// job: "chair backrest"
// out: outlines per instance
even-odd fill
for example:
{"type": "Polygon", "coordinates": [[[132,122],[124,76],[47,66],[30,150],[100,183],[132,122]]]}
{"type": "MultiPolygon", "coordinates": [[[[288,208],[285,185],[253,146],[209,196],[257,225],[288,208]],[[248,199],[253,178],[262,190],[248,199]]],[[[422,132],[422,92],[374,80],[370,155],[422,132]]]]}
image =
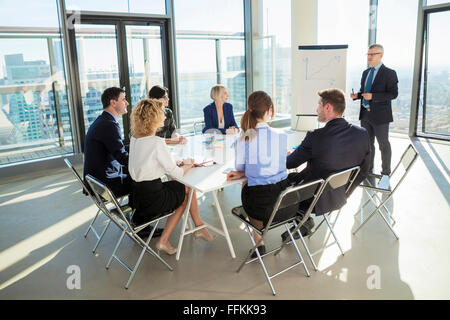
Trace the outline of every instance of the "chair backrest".
{"type": "Polygon", "coordinates": [[[91,192],[88,187],[75,169],[71,163],[67,158],[64,158],[64,161],[69,168],[72,172],[81,185],[84,191],[95,201],[94,195],[91,192]]]}
{"type": "MultiPolygon", "coordinates": [[[[107,186],[88,174],[86,176],[86,180],[93,192],[97,200],[96,203],[100,210],[102,210],[107,216],[111,218],[115,215],[117,217],[125,223],[130,230],[134,230],[133,229],[124,213],[121,209],[120,205],[117,199],[112,192],[107,186]],[[109,210],[106,205],[102,200],[103,199],[107,200],[107,202],[111,202],[114,206],[114,211],[109,210]]],[[[112,220],[116,223],[116,222],[113,218],[112,220]]]]}
{"type": "Polygon", "coordinates": [[[193,123],[194,135],[196,135],[197,133],[201,133],[205,123],[204,121],[196,121],[193,123]]]}
{"type": "Polygon", "coordinates": [[[418,153],[414,146],[411,143],[406,149],[401,157],[399,162],[391,173],[390,178],[392,190],[396,189],[400,183],[404,178],[406,174],[410,169],[412,165],[415,161],[417,159],[418,153]]]}
{"type": "Polygon", "coordinates": [[[278,210],[294,205],[311,198],[314,198],[311,204],[307,210],[304,215],[304,221],[308,218],[314,207],[323,189],[323,186],[325,182],[322,178],[314,181],[303,184],[291,186],[282,191],[278,197],[271,215],[268,221],[267,226],[271,226],[273,220],[278,210]]]}
{"type": "Polygon", "coordinates": [[[355,166],[357,167],[350,168],[330,175],[325,182],[324,189],[324,191],[327,191],[336,189],[341,187],[346,186],[345,192],[347,194],[358,174],[360,170],[360,166],[355,166]]]}

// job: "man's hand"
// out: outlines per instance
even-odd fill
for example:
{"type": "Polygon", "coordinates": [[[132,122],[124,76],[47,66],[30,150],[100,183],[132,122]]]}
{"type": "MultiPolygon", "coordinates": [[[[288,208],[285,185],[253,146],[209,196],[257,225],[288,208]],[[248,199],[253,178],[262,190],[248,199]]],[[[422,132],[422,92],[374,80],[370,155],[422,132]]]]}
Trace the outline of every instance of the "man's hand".
{"type": "Polygon", "coordinates": [[[287,156],[288,156],[293,152],[289,151],[287,152],[287,156]]]}
{"type": "Polygon", "coordinates": [[[227,181],[234,180],[242,178],[245,174],[245,172],[239,171],[230,171],[227,175],[227,181]]]}
{"type": "Polygon", "coordinates": [[[357,100],[358,94],[356,93],[351,93],[350,95],[351,99],[355,100],[356,98],[357,100]]]}
{"type": "Polygon", "coordinates": [[[365,100],[372,100],[372,93],[362,93],[362,97],[363,96],[365,100]]]}

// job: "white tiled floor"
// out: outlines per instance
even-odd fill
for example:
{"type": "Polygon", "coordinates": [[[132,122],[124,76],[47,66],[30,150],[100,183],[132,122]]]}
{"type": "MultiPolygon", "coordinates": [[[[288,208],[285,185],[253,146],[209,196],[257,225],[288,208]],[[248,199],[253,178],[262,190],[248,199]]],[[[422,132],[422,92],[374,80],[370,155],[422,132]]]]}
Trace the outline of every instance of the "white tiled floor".
{"type": "MultiPolygon", "coordinates": [[[[166,256],[166,260],[175,268],[172,273],[152,257],[146,254],[129,290],[123,288],[129,274],[115,262],[108,271],[104,267],[119,234],[115,226],[109,230],[95,255],[90,252],[96,240],[91,234],[85,239],[82,235],[96,211],[90,199],[82,195],[79,186],[67,168],[33,175],[0,181],[0,299],[450,299],[450,278],[447,273],[450,268],[450,193],[449,182],[450,148],[448,144],[419,139],[413,142],[420,156],[390,204],[397,223],[394,227],[401,239],[397,241],[379,217],[374,217],[355,237],[350,233],[360,222],[353,217],[362,199],[362,190],[356,190],[341,213],[335,228],[346,255],[341,256],[336,245],[329,248],[315,258],[320,271],[314,272],[308,260],[311,277],[307,278],[301,265],[273,279],[277,295],[273,297],[258,263],[245,266],[241,273],[235,273],[250,246],[248,237],[230,212],[231,208],[240,204],[240,186],[235,186],[225,189],[219,196],[235,249],[237,258],[231,259],[224,237],[212,243],[191,239],[185,241],[180,260],[166,256]],[[66,284],[69,274],[65,272],[70,265],[80,266],[81,289],[69,290],[66,284]],[[380,288],[369,289],[378,275],[380,288]]],[[[277,257],[270,256],[265,259],[270,272],[295,261],[295,250],[290,246],[277,257]]],[[[219,225],[210,194],[199,199],[202,218],[213,224],[219,225]]],[[[392,137],[393,163],[397,162],[410,140],[403,137],[392,137]]],[[[132,264],[138,257],[138,248],[129,241],[125,241],[119,252],[132,264]]],[[[326,237],[325,227],[309,241],[312,250],[319,247],[326,237]]],[[[280,233],[274,232],[265,243],[269,248],[280,244],[280,233]]],[[[171,239],[173,245],[177,242],[179,229],[175,229],[171,239]]],[[[380,162],[378,150],[376,164],[380,162]]]]}

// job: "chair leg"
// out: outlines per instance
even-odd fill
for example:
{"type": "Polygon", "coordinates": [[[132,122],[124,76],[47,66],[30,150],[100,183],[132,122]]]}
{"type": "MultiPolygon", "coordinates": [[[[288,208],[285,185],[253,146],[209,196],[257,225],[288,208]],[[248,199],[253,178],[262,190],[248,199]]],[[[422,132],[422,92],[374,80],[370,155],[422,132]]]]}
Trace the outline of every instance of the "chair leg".
{"type": "Polygon", "coordinates": [[[99,208],[95,216],[88,227],[84,235],[85,239],[87,236],[87,235],[92,228],[93,228],[93,224],[94,224],[101,211],[99,208]]]}
{"type": "MultiPolygon", "coordinates": [[[[253,247],[248,253],[246,257],[243,261],[239,267],[236,271],[238,274],[240,271],[246,263],[251,255],[256,249],[256,245],[253,246],[253,247]]],[[[247,233],[251,239],[251,242],[254,243],[254,240],[252,236],[252,232],[248,225],[246,225],[245,224],[247,233]]],[[[258,243],[259,245],[259,242],[258,243]]]]}
{"type": "Polygon", "coordinates": [[[323,218],[322,220],[317,227],[315,227],[313,231],[308,235],[308,238],[311,238],[321,226],[323,224],[324,220],[323,218]]]}
{"type": "MultiPolygon", "coordinates": [[[[259,252],[259,250],[251,250],[256,252],[257,256],[262,268],[267,281],[268,282],[271,289],[273,295],[276,295],[276,293],[273,286],[268,273],[261,256],[259,252]]],[[[257,245],[255,242],[251,233],[249,233],[250,238],[252,243],[254,247],[253,249],[257,249],[257,245]]],[[[262,240],[262,239],[257,243],[259,244],[262,240]]]]}
{"type": "MultiPolygon", "coordinates": [[[[289,229],[289,227],[285,224],[286,229],[289,235],[294,246],[301,263],[302,263],[305,270],[307,276],[310,277],[310,274],[308,269],[305,263],[301,254],[294,238],[292,234],[289,229]]],[[[300,235],[301,238],[301,234],[300,230],[297,230],[297,231],[300,235]]],[[[294,223],[295,225],[295,222],[294,223]]]]}
{"type": "Polygon", "coordinates": [[[106,269],[109,269],[110,266],[113,258],[115,255],[124,237],[126,232],[124,229],[119,239],[111,256],[106,266],[106,269]]]}
{"type": "Polygon", "coordinates": [[[399,237],[393,229],[389,222],[388,221],[381,212],[379,212],[383,219],[386,224],[391,231],[393,233],[397,240],[399,239],[399,237]]]}
{"type": "Polygon", "coordinates": [[[104,235],[109,227],[111,223],[111,221],[109,218],[108,221],[100,236],[97,241],[93,249],[92,250],[93,253],[95,253],[97,249],[98,246],[103,238],[104,235]]]}
{"type": "Polygon", "coordinates": [[[342,254],[343,256],[344,254],[344,252],[334,232],[333,228],[330,224],[326,215],[325,213],[324,217],[324,221],[325,220],[334,238],[342,254]]]}
{"type": "MultiPolygon", "coordinates": [[[[395,223],[392,224],[389,220],[389,222],[391,225],[392,226],[396,223],[394,218],[393,218],[391,213],[389,209],[387,208],[385,204],[383,204],[379,206],[381,207],[385,210],[387,215],[389,219],[390,220],[391,220],[395,223]]],[[[384,201],[381,199],[375,194],[376,199],[381,203],[384,201]]]]}
{"type": "Polygon", "coordinates": [[[363,221],[362,222],[355,231],[352,232],[353,236],[354,235],[369,221],[372,217],[373,216],[374,216],[378,209],[376,209],[363,221]]]}
{"type": "Polygon", "coordinates": [[[155,226],[152,231],[152,233],[148,238],[145,244],[145,245],[142,249],[138,259],[135,265],[127,282],[125,286],[125,287],[127,290],[140,264],[144,254],[146,251],[146,247],[148,247],[148,245],[151,239],[151,237],[153,233],[156,228],[156,226],[155,226]]]}
{"type": "Polygon", "coordinates": [[[155,231],[156,230],[159,223],[159,219],[154,226],[147,240],[145,247],[143,245],[143,247],[145,250],[147,252],[158,259],[161,262],[171,271],[173,271],[173,268],[152,249],[151,248],[148,244],[151,240],[155,231]]]}
{"type": "MultiPolygon", "coordinates": [[[[313,265],[314,271],[318,271],[318,269],[309,250],[308,246],[307,246],[301,233],[300,230],[297,230],[298,233],[303,246],[305,249],[310,260],[312,265],[313,265]]],[[[297,226],[296,222],[294,221],[295,226],[297,226]]]]}

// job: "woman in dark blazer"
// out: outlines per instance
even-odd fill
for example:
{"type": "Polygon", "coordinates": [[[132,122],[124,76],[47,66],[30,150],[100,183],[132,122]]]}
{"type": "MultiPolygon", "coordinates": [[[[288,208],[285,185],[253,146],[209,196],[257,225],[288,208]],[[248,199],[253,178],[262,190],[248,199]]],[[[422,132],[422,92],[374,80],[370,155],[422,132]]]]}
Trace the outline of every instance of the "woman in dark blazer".
{"type": "Polygon", "coordinates": [[[205,126],[202,131],[203,134],[209,129],[215,129],[220,130],[222,134],[231,133],[237,133],[239,128],[235,121],[233,112],[233,108],[231,104],[226,102],[228,99],[228,93],[226,88],[222,85],[216,85],[212,87],[210,95],[214,101],[203,109],[204,115],[205,126]]]}

